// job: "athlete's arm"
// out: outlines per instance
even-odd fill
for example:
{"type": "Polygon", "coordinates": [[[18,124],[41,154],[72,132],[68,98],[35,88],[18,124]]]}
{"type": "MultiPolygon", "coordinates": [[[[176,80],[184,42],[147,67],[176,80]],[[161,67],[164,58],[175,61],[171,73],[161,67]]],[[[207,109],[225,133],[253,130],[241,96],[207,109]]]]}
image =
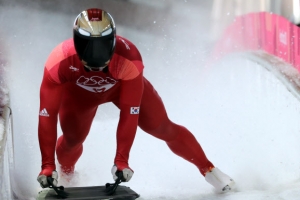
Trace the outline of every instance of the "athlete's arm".
{"type": "Polygon", "coordinates": [[[57,125],[58,113],[60,105],[62,93],[62,86],[52,81],[46,68],[45,67],[44,75],[40,89],[40,111],[38,128],[38,132],[39,142],[42,158],[42,169],[41,173],[47,176],[51,176],[52,171],[56,169],[55,162],[55,149],[57,137],[57,125]]]}
{"type": "Polygon", "coordinates": [[[122,170],[129,167],[128,163],[130,150],[132,146],[135,136],[138,124],[138,118],[139,116],[138,111],[141,101],[143,90],[144,85],[143,84],[143,76],[141,72],[137,77],[131,80],[125,80],[121,81],[120,106],[119,104],[120,110],[120,117],[118,126],[117,131],[117,149],[116,153],[115,162],[118,168],[118,170],[122,170]],[[138,108],[134,112],[134,107],[138,108]]]}

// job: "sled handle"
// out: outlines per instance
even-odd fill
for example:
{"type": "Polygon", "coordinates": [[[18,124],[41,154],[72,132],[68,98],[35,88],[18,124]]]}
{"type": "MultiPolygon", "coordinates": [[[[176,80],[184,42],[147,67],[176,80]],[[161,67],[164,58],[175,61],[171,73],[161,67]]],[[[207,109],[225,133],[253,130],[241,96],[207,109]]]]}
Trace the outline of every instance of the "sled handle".
{"type": "Polygon", "coordinates": [[[64,192],[64,187],[62,186],[57,187],[53,185],[53,180],[55,180],[51,177],[47,177],[47,181],[49,185],[49,188],[55,189],[53,190],[58,194],[56,195],[60,198],[64,198],[63,199],[68,197],[69,196],[69,192],[68,194],[65,190],[64,192]]]}
{"type": "Polygon", "coordinates": [[[122,181],[123,180],[124,180],[123,176],[123,172],[121,171],[117,171],[116,174],[118,178],[116,179],[115,183],[111,184],[112,183],[106,183],[106,188],[105,190],[106,194],[111,195],[113,195],[115,192],[117,188],[122,181]]]}

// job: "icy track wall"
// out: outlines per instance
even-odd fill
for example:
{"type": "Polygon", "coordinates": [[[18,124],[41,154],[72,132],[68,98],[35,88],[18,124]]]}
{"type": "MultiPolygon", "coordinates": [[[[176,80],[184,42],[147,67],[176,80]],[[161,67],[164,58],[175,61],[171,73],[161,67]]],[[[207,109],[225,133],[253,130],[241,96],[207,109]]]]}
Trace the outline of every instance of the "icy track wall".
{"type": "Polygon", "coordinates": [[[12,128],[12,123],[11,110],[9,106],[5,104],[5,106],[1,108],[1,123],[0,127],[1,125],[0,131],[1,129],[0,138],[0,184],[1,188],[0,193],[0,199],[14,199],[13,196],[13,192],[12,187],[13,183],[10,177],[11,177],[13,168],[13,136],[11,126],[12,128]]]}
{"type": "Polygon", "coordinates": [[[5,46],[2,41],[0,37],[0,47],[1,45],[0,52],[0,199],[2,200],[9,199],[13,199],[12,183],[10,178],[12,173],[13,165],[13,133],[11,128],[12,123],[11,110],[9,104],[9,97],[7,85],[6,75],[7,65],[8,65],[7,61],[4,57],[4,52],[5,46]]]}
{"type": "Polygon", "coordinates": [[[275,14],[263,12],[252,13],[236,17],[233,23],[225,30],[216,47],[214,53],[214,59],[218,59],[227,54],[233,52],[239,52],[249,50],[263,50],[268,53],[276,56],[291,64],[299,70],[300,68],[300,48],[299,50],[300,42],[300,31],[299,27],[293,24],[283,17],[275,14]]]}
{"type": "Polygon", "coordinates": [[[233,53],[238,53],[241,55],[256,61],[276,75],[295,96],[300,100],[300,74],[299,76],[300,68],[300,28],[292,23],[282,16],[265,12],[259,12],[257,13],[251,13],[236,17],[233,23],[228,27],[226,29],[215,47],[209,62],[212,64],[219,60],[223,57],[233,53]],[[248,52],[244,54],[243,52],[248,52]]]}

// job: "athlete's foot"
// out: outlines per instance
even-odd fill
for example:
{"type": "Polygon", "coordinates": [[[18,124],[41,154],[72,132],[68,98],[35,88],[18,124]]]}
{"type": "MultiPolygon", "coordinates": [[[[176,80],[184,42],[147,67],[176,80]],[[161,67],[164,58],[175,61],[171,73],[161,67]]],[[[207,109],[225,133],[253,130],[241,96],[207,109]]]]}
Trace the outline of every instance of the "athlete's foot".
{"type": "Polygon", "coordinates": [[[213,168],[212,170],[206,173],[205,178],[207,182],[214,186],[218,193],[219,192],[227,192],[234,189],[235,184],[234,180],[224,173],[217,168],[213,168]]]}

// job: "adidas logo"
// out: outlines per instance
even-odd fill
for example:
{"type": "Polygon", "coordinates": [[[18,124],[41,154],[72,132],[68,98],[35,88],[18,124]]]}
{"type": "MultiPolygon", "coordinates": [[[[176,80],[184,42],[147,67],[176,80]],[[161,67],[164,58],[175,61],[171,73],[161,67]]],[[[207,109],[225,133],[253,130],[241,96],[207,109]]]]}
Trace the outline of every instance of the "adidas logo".
{"type": "Polygon", "coordinates": [[[42,116],[49,117],[49,115],[45,107],[44,109],[40,111],[39,115],[42,116]]]}

